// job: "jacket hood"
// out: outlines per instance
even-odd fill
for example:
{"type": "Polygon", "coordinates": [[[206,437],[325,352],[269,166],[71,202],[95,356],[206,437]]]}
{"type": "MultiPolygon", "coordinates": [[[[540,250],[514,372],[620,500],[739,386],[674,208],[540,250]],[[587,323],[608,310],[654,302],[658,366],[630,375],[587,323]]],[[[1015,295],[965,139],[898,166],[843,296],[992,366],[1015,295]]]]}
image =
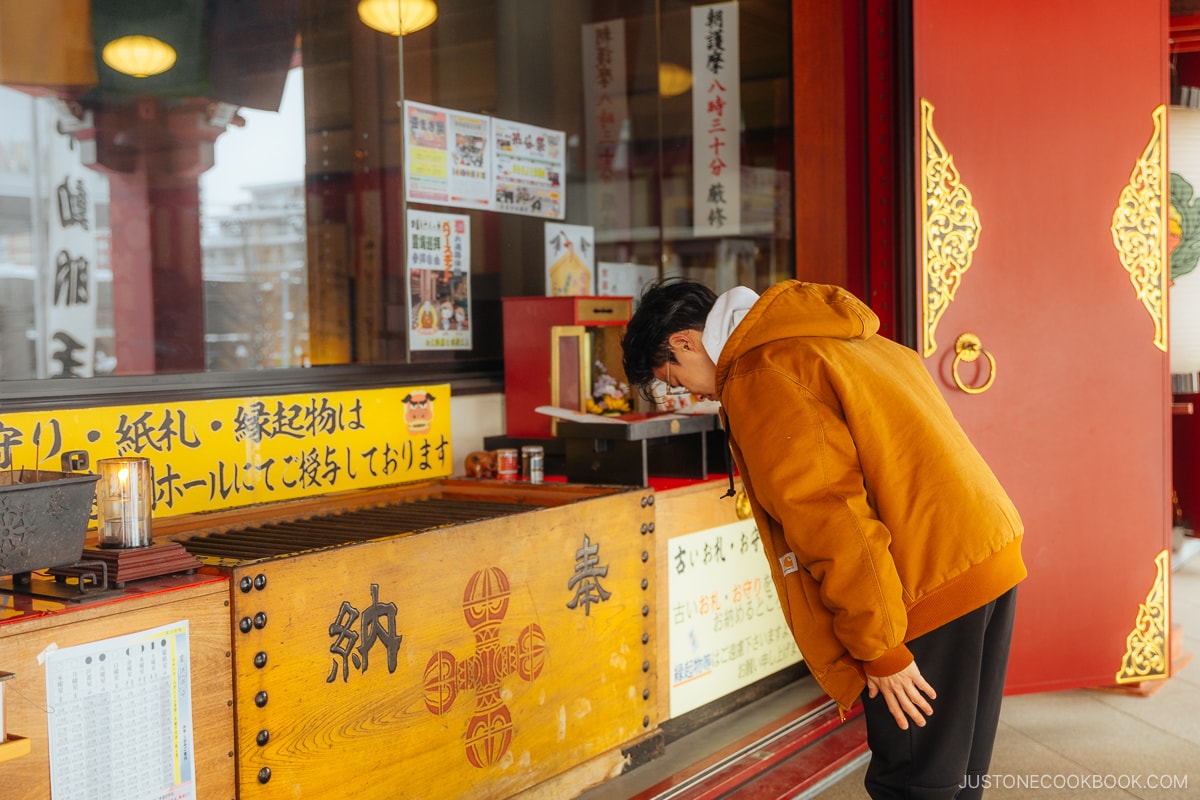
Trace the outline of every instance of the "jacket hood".
{"type": "Polygon", "coordinates": [[[790,280],[776,284],[763,294],[732,333],[722,350],[715,374],[718,391],[735,357],[739,354],[778,340],[799,337],[823,337],[841,339],[868,339],[879,330],[879,318],[869,307],[845,290],[836,286],[790,280]]]}

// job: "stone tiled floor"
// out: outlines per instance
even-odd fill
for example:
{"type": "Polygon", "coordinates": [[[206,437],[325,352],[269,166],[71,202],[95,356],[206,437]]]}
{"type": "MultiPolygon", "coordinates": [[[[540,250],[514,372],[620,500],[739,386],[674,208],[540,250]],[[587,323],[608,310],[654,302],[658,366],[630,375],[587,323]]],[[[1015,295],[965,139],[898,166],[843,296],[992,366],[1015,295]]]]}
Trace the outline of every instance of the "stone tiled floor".
{"type": "MultiPolygon", "coordinates": [[[[1092,689],[1009,696],[1005,701],[990,773],[992,785],[984,795],[992,800],[1038,800],[1042,798],[1143,798],[1152,799],[1200,797],[1200,541],[1188,540],[1171,576],[1171,620],[1183,632],[1183,653],[1198,655],[1147,697],[1092,689]]],[[[822,695],[810,680],[801,681],[671,745],[663,758],[583,794],[579,800],[627,800],[733,739],[773,720],[782,709],[800,705],[822,695]]],[[[862,783],[866,756],[837,778],[798,797],[804,800],[860,800],[867,797],[862,783]]]]}
{"type": "MultiPolygon", "coordinates": [[[[1175,798],[1200,797],[1200,659],[1195,659],[1177,672],[1152,695],[1138,696],[1098,690],[1077,690],[1012,696],[1005,699],[991,768],[989,798],[1093,798],[1175,798]]],[[[1187,558],[1172,573],[1172,623],[1182,626],[1184,653],[1200,654],[1200,558],[1187,558]]],[[[862,785],[865,763],[817,795],[820,800],[867,797],[862,785]]],[[[1188,553],[1200,545],[1190,541],[1188,553]]]]}

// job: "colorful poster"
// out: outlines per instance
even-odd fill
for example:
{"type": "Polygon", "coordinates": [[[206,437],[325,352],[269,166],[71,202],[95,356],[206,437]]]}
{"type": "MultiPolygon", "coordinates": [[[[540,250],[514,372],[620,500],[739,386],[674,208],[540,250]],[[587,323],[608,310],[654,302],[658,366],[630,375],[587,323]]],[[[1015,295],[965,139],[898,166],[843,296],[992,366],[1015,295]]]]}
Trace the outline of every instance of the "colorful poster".
{"type": "Polygon", "coordinates": [[[583,87],[585,124],[584,157],[587,180],[587,217],[603,232],[627,231],[631,226],[630,149],[632,136],[628,102],[624,20],[617,19],[582,26],[583,87]]]}
{"type": "Polygon", "coordinates": [[[547,222],[544,229],[545,243],[546,296],[590,295],[594,293],[595,259],[595,248],[594,229],[590,226],[569,225],[547,222]]]}
{"type": "Polygon", "coordinates": [[[695,236],[722,236],[739,234],[741,229],[740,86],[738,2],[725,2],[692,7],[693,132],[693,227],[695,236]]]}
{"type": "Polygon", "coordinates": [[[526,215],[558,219],[565,219],[565,133],[516,122],[492,119],[492,140],[494,155],[494,188],[495,210],[526,215]]]}
{"type": "Polygon", "coordinates": [[[488,146],[490,134],[490,117],[450,110],[448,117],[451,138],[450,165],[451,174],[450,189],[450,205],[472,208],[490,208],[491,176],[490,150],[488,146]]]}
{"type": "Polygon", "coordinates": [[[668,598],[670,665],[670,715],[672,719],[802,660],[781,609],[754,519],[749,519],[670,539],[668,546],[668,598]]]}
{"type": "Polygon", "coordinates": [[[473,208],[488,208],[491,182],[488,142],[490,125],[488,117],[405,101],[405,154],[407,199],[412,202],[473,208]]]}
{"type": "Polygon", "coordinates": [[[470,218],[465,215],[409,210],[407,223],[408,283],[408,306],[410,310],[410,350],[472,349],[472,337],[470,290],[470,218]]]}
{"type": "Polygon", "coordinates": [[[49,649],[45,654],[47,708],[53,710],[47,716],[51,787],[54,796],[123,800],[131,798],[160,798],[164,800],[194,800],[196,792],[188,620],[183,620],[160,628],[61,649],[49,649]]]}
{"type": "Polygon", "coordinates": [[[452,469],[449,385],[268,396],[0,414],[0,469],[58,470],[64,453],[84,450],[93,466],[98,459],[117,456],[142,456],[151,460],[155,496],[152,515],[157,518],[449,476],[452,469]]]}

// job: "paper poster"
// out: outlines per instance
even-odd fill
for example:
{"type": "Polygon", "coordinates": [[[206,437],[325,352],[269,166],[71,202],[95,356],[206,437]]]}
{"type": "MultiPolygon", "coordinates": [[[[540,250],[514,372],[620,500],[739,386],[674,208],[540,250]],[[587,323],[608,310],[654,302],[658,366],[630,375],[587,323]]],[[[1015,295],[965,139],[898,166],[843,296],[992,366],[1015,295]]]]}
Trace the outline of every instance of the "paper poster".
{"type": "Polygon", "coordinates": [[[492,139],[494,155],[494,209],[500,211],[556,219],[565,219],[565,133],[511,121],[492,119],[492,139]]]}
{"type": "Polygon", "coordinates": [[[630,148],[632,139],[628,100],[624,19],[617,19],[582,26],[583,99],[584,103],[584,164],[587,180],[587,217],[602,231],[628,230],[631,226],[630,148]]]}
{"type": "Polygon", "coordinates": [[[405,101],[405,154],[407,199],[412,202],[473,208],[490,208],[491,166],[489,143],[490,117],[405,101]]]}
{"type": "Polygon", "coordinates": [[[741,230],[740,86],[738,2],[725,2],[692,8],[693,130],[693,182],[694,236],[737,235],[741,230]]]}
{"type": "Polygon", "coordinates": [[[673,718],[719,698],[801,660],[801,655],[784,618],[754,520],[748,519],[703,531],[670,538],[668,546],[668,599],[670,666],[670,714],[673,718]]]}
{"type": "Polygon", "coordinates": [[[634,263],[600,262],[598,266],[596,295],[605,296],[628,296],[638,300],[645,286],[657,278],[658,268],[652,265],[642,265],[634,263]]]}
{"type": "Polygon", "coordinates": [[[472,328],[470,294],[470,218],[465,215],[431,212],[409,209],[407,222],[408,292],[408,306],[410,310],[410,350],[472,349],[472,328]]]}
{"type": "Polygon", "coordinates": [[[544,229],[545,242],[546,296],[590,295],[594,293],[595,259],[595,248],[594,229],[590,226],[569,225],[547,222],[544,229]]]}
{"type": "Polygon", "coordinates": [[[56,797],[85,797],[100,800],[129,800],[133,798],[155,798],[159,800],[192,800],[196,795],[190,671],[191,667],[187,619],[155,629],[47,652],[45,657],[47,720],[52,794],[56,797]]]}

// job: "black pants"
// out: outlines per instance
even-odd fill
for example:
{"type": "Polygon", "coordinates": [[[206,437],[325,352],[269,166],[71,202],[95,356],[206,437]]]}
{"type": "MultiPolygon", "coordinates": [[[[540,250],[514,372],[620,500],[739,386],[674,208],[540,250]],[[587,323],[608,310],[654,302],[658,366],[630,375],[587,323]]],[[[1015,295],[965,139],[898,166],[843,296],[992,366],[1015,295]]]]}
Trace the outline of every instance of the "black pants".
{"type": "Polygon", "coordinates": [[[871,758],[864,783],[871,798],[923,799],[930,798],[979,798],[989,766],[1000,712],[1013,625],[1016,595],[1015,587],[1001,597],[908,643],[920,672],[938,695],[923,728],[910,721],[907,731],[899,729],[881,693],[871,700],[866,689],[862,692],[871,758]]]}

